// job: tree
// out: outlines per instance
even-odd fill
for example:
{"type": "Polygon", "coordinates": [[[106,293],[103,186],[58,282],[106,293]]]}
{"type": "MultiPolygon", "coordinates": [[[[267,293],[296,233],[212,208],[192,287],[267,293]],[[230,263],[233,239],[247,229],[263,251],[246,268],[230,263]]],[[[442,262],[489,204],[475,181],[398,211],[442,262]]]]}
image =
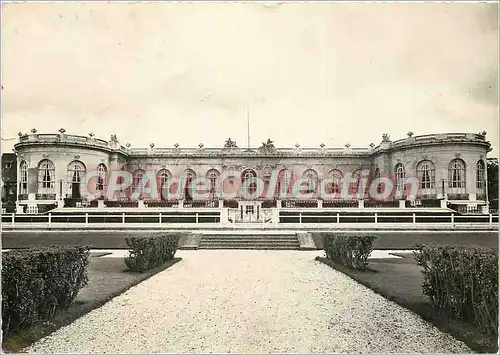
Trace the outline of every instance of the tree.
{"type": "Polygon", "coordinates": [[[496,204],[498,204],[499,188],[499,163],[498,158],[487,158],[487,173],[488,189],[489,201],[496,200],[496,204]]]}

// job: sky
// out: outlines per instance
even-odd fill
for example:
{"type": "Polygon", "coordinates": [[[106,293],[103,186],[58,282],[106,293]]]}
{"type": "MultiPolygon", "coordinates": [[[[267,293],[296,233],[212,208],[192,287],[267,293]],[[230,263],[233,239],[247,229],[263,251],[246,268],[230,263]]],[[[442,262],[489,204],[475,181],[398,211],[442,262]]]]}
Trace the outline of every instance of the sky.
{"type": "Polygon", "coordinates": [[[70,134],[86,135],[90,132],[106,140],[114,133],[122,145],[129,143],[134,147],[146,147],[153,142],[158,147],[195,147],[201,142],[207,147],[221,147],[229,136],[240,146],[247,146],[247,111],[250,123],[250,145],[256,147],[271,137],[277,147],[292,147],[297,143],[304,147],[341,147],[348,143],[353,147],[368,147],[371,142],[379,144],[383,133],[388,133],[393,140],[404,138],[409,130],[416,135],[446,132],[487,132],[496,156],[498,143],[498,77],[499,43],[498,4],[470,3],[187,3],[3,3],[1,36],[2,102],[2,151],[11,151],[19,133],[36,128],[39,133],[55,133],[62,127],[70,134]]]}

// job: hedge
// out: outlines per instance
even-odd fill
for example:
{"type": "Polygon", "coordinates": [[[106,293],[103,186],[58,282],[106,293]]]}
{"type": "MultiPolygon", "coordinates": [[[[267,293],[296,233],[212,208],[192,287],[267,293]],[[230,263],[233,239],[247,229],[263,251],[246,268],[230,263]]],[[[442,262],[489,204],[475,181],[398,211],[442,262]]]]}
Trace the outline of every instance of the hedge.
{"type": "Polygon", "coordinates": [[[142,272],[162,265],[173,258],[177,249],[180,236],[176,234],[163,234],[161,235],[134,237],[126,238],[126,242],[130,249],[128,258],[127,256],[124,261],[127,267],[132,271],[142,272]]]}
{"type": "Polygon", "coordinates": [[[323,247],[326,253],[327,258],[333,261],[337,262],[354,269],[361,270],[365,269],[368,262],[368,258],[373,249],[373,243],[377,237],[369,235],[362,235],[358,236],[354,235],[336,235],[326,234],[323,239],[323,247]]]}
{"type": "Polygon", "coordinates": [[[449,245],[416,245],[415,258],[418,264],[423,267],[423,291],[430,299],[431,304],[437,309],[444,311],[453,317],[476,325],[489,334],[496,334],[498,327],[498,256],[495,250],[477,246],[449,245]]]}
{"type": "Polygon", "coordinates": [[[60,310],[66,310],[71,304],[81,288],[88,284],[87,267],[89,263],[89,251],[87,247],[75,246],[67,246],[63,247],[39,247],[31,249],[21,249],[2,252],[2,328],[4,336],[11,332],[17,332],[22,329],[50,319],[60,310]]]}

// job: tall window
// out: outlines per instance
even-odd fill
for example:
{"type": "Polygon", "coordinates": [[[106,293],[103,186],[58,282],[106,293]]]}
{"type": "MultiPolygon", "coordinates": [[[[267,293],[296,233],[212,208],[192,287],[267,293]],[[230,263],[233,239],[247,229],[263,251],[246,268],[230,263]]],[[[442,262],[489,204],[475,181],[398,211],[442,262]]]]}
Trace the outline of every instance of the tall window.
{"type": "Polygon", "coordinates": [[[49,159],[45,159],[39,162],[38,169],[38,175],[39,193],[55,193],[55,167],[52,161],[48,160],[49,159]]]}
{"type": "Polygon", "coordinates": [[[215,198],[216,196],[217,181],[218,179],[220,174],[218,170],[214,169],[210,169],[207,173],[206,177],[209,179],[210,183],[209,190],[209,194],[210,198],[215,198]]]}
{"type": "Polygon", "coordinates": [[[256,192],[257,187],[255,182],[250,182],[247,186],[245,182],[249,179],[255,178],[257,175],[255,171],[251,169],[246,169],[248,170],[243,171],[241,178],[242,185],[243,187],[244,185],[248,192],[248,195],[252,195],[256,192]]]}
{"type": "Polygon", "coordinates": [[[167,200],[169,195],[169,180],[170,180],[172,176],[169,170],[165,169],[161,169],[158,173],[159,187],[160,192],[161,200],[167,200]]]}
{"type": "Polygon", "coordinates": [[[195,179],[196,179],[196,174],[193,170],[189,169],[188,169],[184,171],[185,181],[185,199],[189,201],[192,200],[191,186],[191,182],[195,179]]]}
{"type": "Polygon", "coordinates": [[[28,183],[28,166],[26,161],[22,161],[20,164],[20,194],[27,194],[28,192],[28,187],[27,189],[28,183]]]}
{"type": "Polygon", "coordinates": [[[351,179],[355,179],[355,181],[350,183],[349,185],[350,195],[354,197],[358,197],[356,196],[360,193],[359,189],[361,182],[361,170],[358,169],[353,172],[351,176],[351,179]]]}
{"type": "Polygon", "coordinates": [[[85,165],[80,161],[75,160],[71,162],[68,166],[68,180],[70,184],[71,193],[73,198],[81,198],[80,193],[80,184],[83,177],[86,171],[85,165]]]}
{"type": "Polygon", "coordinates": [[[318,181],[318,175],[316,171],[312,169],[308,169],[303,173],[302,177],[310,180],[308,184],[307,189],[303,190],[306,193],[313,193],[315,192],[318,181]]]}
{"type": "Polygon", "coordinates": [[[329,183],[327,186],[327,192],[330,194],[334,193],[337,194],[341,193],[342,185],[341,183],[343,175],[341,171],[337,169],[331,169],[327,176],[335,181],[329,183]]]}
{"type": "MultiPolygon", "coordinates": [[[[375,171],[373,176],[374,180],[377,180],[381,178],[380,168],[379,170],[378,166],[375,171]]],[[[377,188],[377,193],[379,194],[383,193],[384,184],[380,183],[380,181],[378,181],[377,188]]]]}
{"type": "Polygon", "coordinates": [[[279,196],[281,195],[281,191],[282,189],[285,194],[286,191],[286,193],[290,192],[290,184],[291,172],[286,169],[281,169],[278,174],[277,189],[276,193],[278,197],[279,196]]]}
{"type": "Polygon", "coordinates": [[[141,197],[144,192],[145,183],[144,180],[145,173],[143,170],[139,169],[134,172],[133,177],[132,185],[133,187],[133,191],[135,194],[139,193],[139,197],[141,197]]]}
{"type": "Polygon", "coordinates": [[[107,169],[105,165],[106,164],[100,163],[97,167],[97,172],[98,174],[97,179],[96,190],[99,191],[103,191],[106,183],[106,177],[107,169]]]}
{"type": "Polygon", "coordinates": [[[485,185],[485,166],[483,160],[479,160],[477,163],[476,168],[476,184],[478,189],[483,189],[485,185]]]}
{"type": "Polygon", "coordinates": [[[400,163],[396,165],[395,169],[396,185],[397,191],[398,193],[402,193],[404,190],[405,171],[404,166],[400,163]]]}
{"type": "Polygon", "coordinates": [[[454,188],[465,188],[465,164],[463,160],[459,159],[455,159],[450,162],[449,169],[449,187],[454,188]]]}
{"type": "Polygon", "coordinates": [[[420,189],[429,189],[435,187],[435,169],[434,165],[431,161],[422,161],[418,163],[417,168],[417,174],[420,184],[420,189]]]}

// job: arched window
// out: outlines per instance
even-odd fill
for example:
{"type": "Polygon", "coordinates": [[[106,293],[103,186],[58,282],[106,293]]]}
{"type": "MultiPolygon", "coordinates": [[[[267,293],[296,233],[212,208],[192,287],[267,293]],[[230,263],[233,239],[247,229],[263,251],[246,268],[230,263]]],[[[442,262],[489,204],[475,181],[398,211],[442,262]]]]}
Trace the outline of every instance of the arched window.
{"type": "Polygon", "coordinates": [[[303,172],[302,177],[302,178],[306,179],[310,179],[307,189],[304,190],[305,193],[314,193],[316,190],[317,185],[318,181],[318,175],[316,171],[312,169],[308,169],[303,172]]]}
{"type": "Polygon", "coordinates": [[[97,172],[98,176],[97,177],[96,190],[99,191],[103,191],[106,184],[106,177],[107,169],[105,164],[101,163],[97,166],[97,172]]]}
{"type": "Polygon", "coordinates": [[[144,179],[145,173],[145,171],[141,169],[134,170],[133,177],[132,185],[133,189],[133,193],[137,194],[138,193],[140,198],[144,192],[145,183],[144,179]]]}
{"type": "Polygon", "coordinates": [[[77,199],[81,198],[80,188],[80,184],[84,175],[86,171],[85,165],[80,161],[76,160],[71,162],[68,166],[68,178],[69,188],[71,192],[71,198],[77,199]]]}
{"type": "Polygon", "coordinates": [[[403,165],[403,164],[400,163],[395,166],[396,190],[398,193],[402,193],[404,191],[405,173],[405,169],[403,165]]]}
{"type": "Polygon", "coordinates": [[[26,161],[21,161],[20,166],[20,194],[23,195],[28,193],[28,166],[26,161]]]}
{"type": "Polygon", "coordinates": [[[418,163],[417,168],[417,176],[419,180],[421,189],[429,189],[435,187],[435,169],[434,165],[431,161],[425,160],[418,163]]]}
{"type": "Polygon", "coordinates": [[[334,182],[329,183],[327,186],[327,192],[330,194],[334,193],[336,194],[341,193],[342,188],[342,184],[341,182],[343,177],[343,173],[339,170],[337,169],[333,169],[329,171],[328,176],[330,178],[334,180],[334,182]]]}
{"type": "Polygon", "coordinates": [[[191,169],[187,169],[184,171],[185,183],[185,187],[184,191],[185,197],[186,200],[191,201],[192,199],[192,194],[190,189],[191,187],[191,183],[195,178],[196,180],[196,173],[191,169]]]}
{"type": "Polygon", "coordinates": [[[479,160],[476,165],[476,184],[478,189],[483,189],[485,186],[485,167],[484,162],[483,160],[479,160]]]}
{"type": "Polygon", "coordinates": [[[169,170],[165,169],[162,169],[158,171],[157,175],[159,183],[159,188],[161,200],[168,200],[169,192],[169,181],[172,177],[172,176],[169,170]]]}
{"type": "Polygon", "coordinates": [[[257,175],[255,171],[251,169],[247,169],[245,170],[244,170],[241,176],[241,180],[242,184],[247,190],[249,195],[253,195],[255,192],[257,188],[257,186],[255,182],[251,182],[246,185],[245,186],[245,182],[249,179],[255,178],[257,175]]]}
{"type": "Polygon", "coordinates": [[[210,169],[206,174],[206,178],[209,179],[210,183],[209,190],[209,195],[211,198],[215,198],[216,194],[217,184],[218,179],[220,174],[218,170],[214,169],[210,169]]]}
{"type": "Polygon", "coordinates": [[[52,161],[47,159],[45,159],[39,162],[38,169],[38,177],[39,193],[45,194],[50,193],[55,193],[55,167],[52,161]]]}
{"type": "Polygon", "coordinates": [[[72,183],[80,183],[86,171],[85,165],[80,161],[76,161],[76,160],[71,162],[68,166],[68,181],[72,183]]]}
{"type": "Polygon", "coordinates": [[[463,160],[459,159],[455,159],[450,162],[449,169],[449,187],[454,188],[465,188],[465,164],[463,160]]]}

